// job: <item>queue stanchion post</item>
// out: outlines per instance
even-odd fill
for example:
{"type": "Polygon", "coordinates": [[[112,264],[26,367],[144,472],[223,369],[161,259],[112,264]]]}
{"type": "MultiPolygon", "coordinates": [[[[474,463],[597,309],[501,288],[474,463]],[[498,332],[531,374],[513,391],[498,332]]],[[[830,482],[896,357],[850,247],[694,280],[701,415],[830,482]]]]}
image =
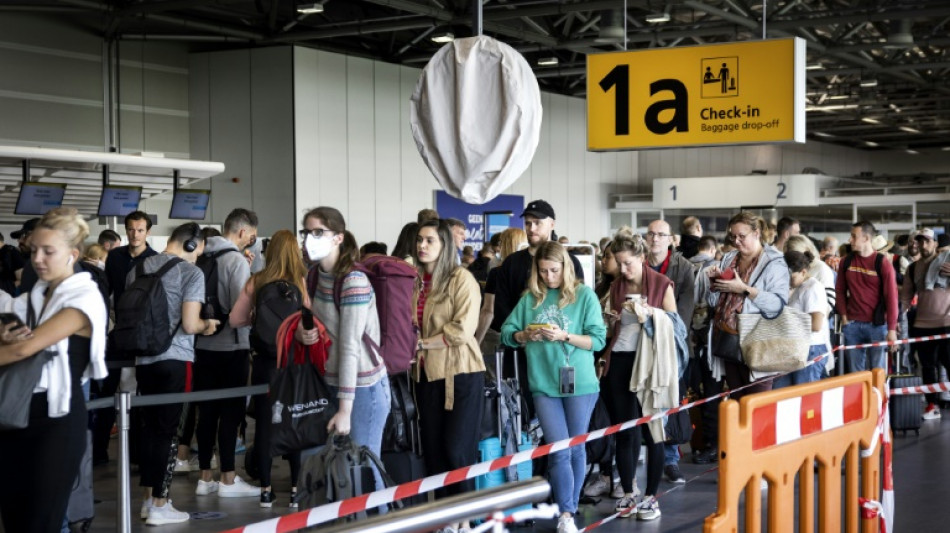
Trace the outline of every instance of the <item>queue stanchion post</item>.
{"type": "Polygon", "coordinates": [[[127,391],[116,392],[116,403],[119,444],[118,457],[118,482],[117,503],[118,507],[117,518],[117,531],[124,533],[131,533],[131,490],[129,444],[130,416],[131,393],[127,391]]]}

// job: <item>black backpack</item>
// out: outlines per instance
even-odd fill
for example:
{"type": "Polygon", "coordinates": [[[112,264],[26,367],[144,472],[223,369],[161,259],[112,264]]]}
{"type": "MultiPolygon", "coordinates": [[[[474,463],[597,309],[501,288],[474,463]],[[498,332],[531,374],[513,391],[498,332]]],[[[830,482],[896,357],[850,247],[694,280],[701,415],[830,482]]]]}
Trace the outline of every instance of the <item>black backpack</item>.
{"type": "Polygon", "coordinates": [[[279,328],[286,318],[301,309],[303,301],[301,292],[297,286],[282,280],[278,280],[268,283],[255,292],[255,314],[250,335],[250,343],[257,353],[268,357],[275,358],[277,353],[277,343],[276,339],[279,328]]]}
{"type": "Polygon", "coordinates": [[[121,296],[115,307],[116,324],[111,334],[114,347],[131,357],[145,357],[161,355],[170,348],[174,334],[181,324],[170,324],[167,294],[162,281],[163,276],[183,260],[174,256],[154,273],[145,273],[143,260],[137,263],[136,270],[136,278],[121,296]]]}
{"type": "Polygon", "coordinates": [[[196,266],[202,271],[205,281],[205,303],[203,309],[202,318],[211,318],[219,321],[221,325],[215,331],[213,335],[217,335],[226,328],[224,326],[228,324],[229,315],[230,309],[226,310],[219,299],[218,286],[218,276],[217,259],[223,255],[231,252],[240,253],[237,249],[229,248],[227,249],[201,255],[196,262],[196,266]]]}

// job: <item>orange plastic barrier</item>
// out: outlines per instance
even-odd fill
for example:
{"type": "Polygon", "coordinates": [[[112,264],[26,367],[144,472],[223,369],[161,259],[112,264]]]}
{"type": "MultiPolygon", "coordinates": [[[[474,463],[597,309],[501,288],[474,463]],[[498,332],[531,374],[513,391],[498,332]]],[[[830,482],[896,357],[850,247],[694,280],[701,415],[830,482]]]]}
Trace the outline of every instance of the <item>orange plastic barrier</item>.
{"type": "Polygon", "coordinates": [[[796,529],[795,504],[797,473],[798,515],[798,532],[842,532],[842,516],[848,533],[857,533],[859,524],[863,533],[877,533],[879,525],[877,519],[861,519],[858,496],[880,501],[880,445],[874,442],[884,390],[885,373],[878,369],[873,372],[862,372],[744,397],[738,402],[729,399],[720,406],[720,471],[717,512],[705,519],[705,533],[740,532],[740,518],[744,518],[741,531],[759,533],[762,529],[762,503],[765,492],[759,485],[762,478],[768,481],[767,528],[768,533],[790,532],[796,529]],[[745,489],[745,516],[739,514],[740,496],[745,489]],[[860,452],[873,446],[874,452],[869,456],[859,460],[860,452]],[[817,523],[815,512],[816,488],[818,505],[817,523]],[[842,500],[842,481],[846,492],[842,500]],[[862,489],[858,493],[859,475],[862,489]],[[815,487],[816,464],[818,483],[815,487]]]}

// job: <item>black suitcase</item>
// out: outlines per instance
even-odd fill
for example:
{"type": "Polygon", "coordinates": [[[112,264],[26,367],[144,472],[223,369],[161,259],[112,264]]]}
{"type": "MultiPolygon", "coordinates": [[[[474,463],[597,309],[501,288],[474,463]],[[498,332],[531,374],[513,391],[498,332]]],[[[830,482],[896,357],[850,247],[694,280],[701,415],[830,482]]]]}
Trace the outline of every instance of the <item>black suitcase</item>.
{"type": "MultiPolygon", "coordinates": [[[[401,484],[422,479],[425,475],[425,468],[423,458],[412,450],[395,452],[391,451],[383,451],[381,458],[387,472],[396,484],[401,484]]],[[[426,493],[403,499],[401,501],[405,506],[416,505],[426,503],[427,499],[426,493]]]]}
{"type": "MultiPolygon", "coordinates": [[[[920,394],[909,394],[911,395],[890,396],[889,407],[891,427],[893,431],[901,431],[904,435],[909,430],[913,430],[918,436],[922,421],[923,407],[920,394]]],[[[897,374],[890,376],[890,389],[909,387],[915,387],[923,385],[922,377],[908,374],[897,374]]],[[[898,352],[896,368],[901,368],[900,361],[900,352],[898,352]]]]}

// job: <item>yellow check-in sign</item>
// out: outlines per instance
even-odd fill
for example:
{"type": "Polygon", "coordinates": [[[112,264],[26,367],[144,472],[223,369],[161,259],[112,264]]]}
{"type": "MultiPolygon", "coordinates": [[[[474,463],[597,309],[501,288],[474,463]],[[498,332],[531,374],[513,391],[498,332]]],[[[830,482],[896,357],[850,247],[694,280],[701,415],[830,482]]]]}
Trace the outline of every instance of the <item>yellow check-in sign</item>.
{"type": "Polygon", "coordinates": [[[588,149],[594,151],[673,147],[788,142],[805,142],[805,41],[798,38],[596,54],[587,56],[588,149]]]}

